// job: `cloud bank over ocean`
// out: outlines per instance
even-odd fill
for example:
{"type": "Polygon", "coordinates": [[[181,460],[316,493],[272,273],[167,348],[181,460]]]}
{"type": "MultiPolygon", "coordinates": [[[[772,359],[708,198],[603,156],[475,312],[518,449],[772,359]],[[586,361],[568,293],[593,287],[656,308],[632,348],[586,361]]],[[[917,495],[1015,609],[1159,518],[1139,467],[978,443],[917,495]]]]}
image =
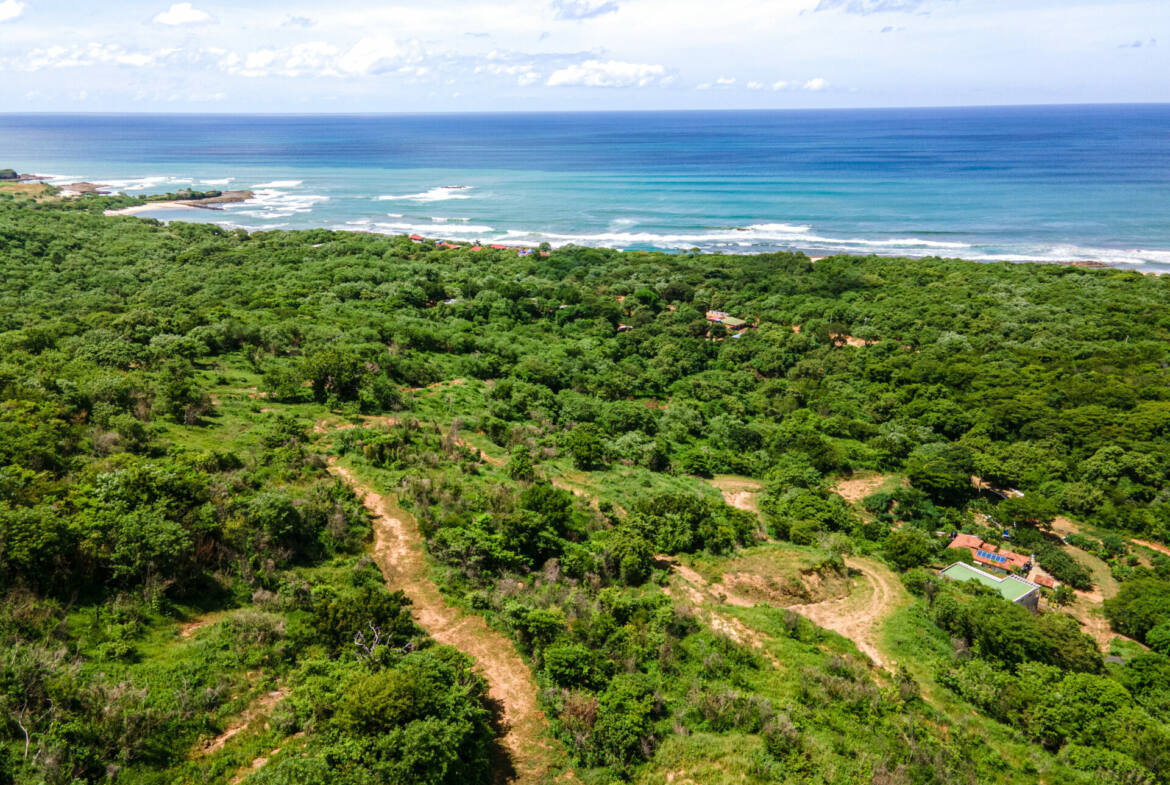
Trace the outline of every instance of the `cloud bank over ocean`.
{"type": "Polygon", "coordinates": [[[173,111],[181,109],[296,112],[767,108],[1170,101],[1170,48],[1157,46],[1155,31],[1170,28],[1170,5],[1160,0],[1081,0],[1061,8],[1060,36],[1051,35],[1050,0],[990,4],[956,0],[776,0],[763,13],[758,3],[687,0],[494,0],[405,1],[393,6],[336,0],[326,8],[292,0],[277,6],[268,0],[248,0],[230,5],[207,1],[128,0],[114,4],[78,4],[72,0],[0,0],[0,70],[21,74],[19,79],[0,80],[0,101],[15,111],[173,111]],[[979,69],[955,51],[979,57],[979,69]]]}

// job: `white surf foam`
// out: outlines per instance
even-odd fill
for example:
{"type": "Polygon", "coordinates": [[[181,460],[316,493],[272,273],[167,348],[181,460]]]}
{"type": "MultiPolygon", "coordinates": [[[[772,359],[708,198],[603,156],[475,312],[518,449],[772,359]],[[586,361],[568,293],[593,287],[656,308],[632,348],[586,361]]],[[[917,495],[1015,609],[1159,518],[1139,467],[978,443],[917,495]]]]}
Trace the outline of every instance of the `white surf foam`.
{"type": "Polygon", "coordinates": [[[672,249],[684,249],[694,247],[723,247],[746,248],[758,245],[768,245],[837,248],[842,251],[860,251],[872,248],[882,248],[926,251],[935,250],[958,250],[971,247],[967,243],[935,241],[918,238],[895,238],[879,240],[835,238],[812,234],[810,226],[779,223],[767,223],[731,228],[721,228],[695,232],[608,231],[595,233],[565,233],[512,230],[505,235],[505,240],[536,243],[546,241],[553,245],[578,244],[616,247],[645,246],[672,249]]]}
{"type": "Polygon", "coordinates": [[[195,181],[191,178],[155,175],[137,178],[106,180],[101,181],[101,184],[114,191],[131,192],[154,190],[160,190],[174,186],[189,186],[195,181]]]}
{"type": "Polygon", "coordinates": [[[300,187],[304,182],[301,180],[278,180],[272,182],[257,184],[252,186],[253,190],[268,189],[283,189],[300,187]]]}
{"type": "Polygon", "coordinates": [[[295,194],[275,188],[255,189],[251,200],[234,205],[228,205],[224,208],[236,214],[266,219],[283,218],[311,212],[314,206],[330,200],[330,196],[314,194],[295,194]]]}
{"type": "Polygon", "coordinates": [[[1087,247],[1072,245],[1056,245],[1045,247],[1034,247],[1019,251],[1011,251],[1000,254],[984,252],[968,257],[981,261],[1034,262],[1067,262],[1086,261],[1114,265],[1142,266],[1146,264],[1170,269],[1170,250],[1144,249],[1111,249],[1087,247]]]}
{"type": "Polygon", "coordinates": [[[466,199],[471,198],[469,192],[472,188],[461,186],[440,186],[423,192],[403,195],[385,195],[377,197],[377,201],[403,201],[432,202],[456,199],[466,199]]]}
{"type": "Polygon", "coordinates": [[[430,237],[435,237],[437,232],[440,237],[476,236],[497,233],[497,230],[490,226],[471,224],[445,225],[441,228],[433,225],[424,225],[405,222],[382,222],[374,225],[377,231],[387,234],[417,234],[430,237]]]}
{"type": "Polygon", "coordinates": [[[36,174],[32,176],[38,180],[44,181],[47,185],[56,186],[60,186],[70,184],[76,182],[83,181],[83,177],[54,174],[36,174]]]}

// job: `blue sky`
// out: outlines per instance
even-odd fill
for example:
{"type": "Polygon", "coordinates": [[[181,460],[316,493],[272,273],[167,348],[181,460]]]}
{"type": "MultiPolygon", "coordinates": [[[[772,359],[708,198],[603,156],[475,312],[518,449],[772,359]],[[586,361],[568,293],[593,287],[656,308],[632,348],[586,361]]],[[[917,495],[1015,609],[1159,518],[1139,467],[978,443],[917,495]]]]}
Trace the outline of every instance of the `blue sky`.
{"type": "Polygon", "coordinates": [[[222,0],[83,2],[79,0],[0,0],[0,101],[7,111],[374,112],[419,111],[778,108],[1170,101],[1170,0],[608,0],[404,0],[398,2],[222,0]]]}

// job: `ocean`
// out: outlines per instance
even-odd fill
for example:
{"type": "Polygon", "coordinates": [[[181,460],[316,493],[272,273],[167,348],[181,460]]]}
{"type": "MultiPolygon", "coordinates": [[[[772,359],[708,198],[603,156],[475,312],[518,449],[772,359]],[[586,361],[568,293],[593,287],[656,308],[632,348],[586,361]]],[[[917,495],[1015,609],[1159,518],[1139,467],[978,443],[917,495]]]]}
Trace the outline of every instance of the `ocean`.
{"type": "Polygon", "coordinates": [[[1170,271],[1170,105],[1078,106],[804,111],[288,116],[168,115],[0,115],[0,166],[46,175],[54,185],[86,180],[135,195],[184,189],[252,189],[256,198],[223,210],[147,213],[164,220],[205,220],[257,230],[319,227],[521,245],[573,243],[621,248],[747,253],[792,249],[815,255],[838,253],[958,257],[983,260],[1093,261],[1151,271],[1170,271]]]}

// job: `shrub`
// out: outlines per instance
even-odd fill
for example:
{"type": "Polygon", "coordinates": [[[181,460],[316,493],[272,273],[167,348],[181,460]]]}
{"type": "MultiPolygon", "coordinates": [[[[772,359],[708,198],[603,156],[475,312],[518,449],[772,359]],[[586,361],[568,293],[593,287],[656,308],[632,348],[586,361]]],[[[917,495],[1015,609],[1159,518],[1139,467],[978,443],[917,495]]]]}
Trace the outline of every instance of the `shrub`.
{"type": "Polygon", "coordinates": [[[608,662],[604,660],[599,653],[581,644],[576,643],[549,647],[543,652],[544,668],[549,677],[557,686],[567,688],[582,688],[594,690],[603,685],[606,675],[608,662]]]}
{"type": "Polygon", "coordinates": [[[1105,612],[1115,630],[1143,642],[1150,631],[1170,621],[1170,582],[1154,578],[1140,578],[1123,583],[1117,596],[1105,601],[1105,612]]]}
{"type": "Polygon", "coordinates": [[[591,423],[583,423],[575,427],[568,435],[565,442],[570,456],[575,467],[582,470],[589,470],[599,468],[608,461],[608,450],[603,433],[599,428],[591,423]]]}
{"type": "Polygon", "coordinates": [[[904,526],[890,534],[886,541],[883,552],[887,560],[899,569],[904,570],[929,564],[937,558],[939,550],[939,543],[934,537],[918,529],[908,526],[904,526]]]}

